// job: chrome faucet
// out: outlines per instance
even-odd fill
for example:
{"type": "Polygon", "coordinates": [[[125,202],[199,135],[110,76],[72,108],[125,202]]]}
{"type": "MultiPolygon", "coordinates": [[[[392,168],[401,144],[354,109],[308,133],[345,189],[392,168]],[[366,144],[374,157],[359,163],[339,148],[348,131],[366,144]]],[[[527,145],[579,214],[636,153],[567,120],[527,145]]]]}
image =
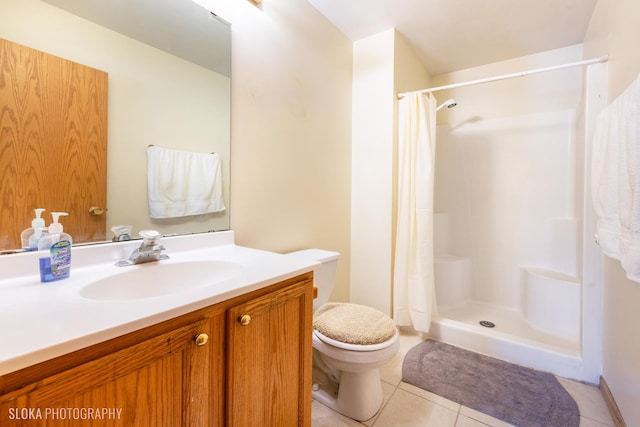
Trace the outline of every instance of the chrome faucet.
{"type": "Polygon", "coordinates": [[[119,261],[114,265],[121,267],[138,264],[157,261],[170,258],[167,254],[161,254],[165,247],[159,243],[162,236],[158,231],[152,230],[143,230],[138,233],[143,240],[140,246],[134,250],[128,258],[124,260],[119,261]]]}

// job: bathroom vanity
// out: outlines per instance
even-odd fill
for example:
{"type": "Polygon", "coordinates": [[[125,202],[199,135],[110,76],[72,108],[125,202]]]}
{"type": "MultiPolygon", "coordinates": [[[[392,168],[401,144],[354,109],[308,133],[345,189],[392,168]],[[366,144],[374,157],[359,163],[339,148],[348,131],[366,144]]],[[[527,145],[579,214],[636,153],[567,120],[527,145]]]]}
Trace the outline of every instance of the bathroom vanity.
{"type": "MultiPolygon", "coordinates": [[[[85,257],[107,257],[109,262],[72,271],[72,278],[53,284],[34,283],[35,277],[19,277],[0,281],[1,306],[0,357],[0,425],[42,425],[45,418],[54,425],[76,425],[79,417],[96,419],[95,425],[158,426],[309,426],[311,422],[311,353],[313,282],[312,264],[281,255],[234,246],[232,231],[163,240],[174,267],[164,267],[163,272],[180,271],[186,285],[195,260],[199,266],[213,260],[217,269],[226,262],[238,266],[232,275],[227,270],[220,281],[213,272],[210,285],[174,290],[152,275],[160,264],[109,268],[112,260],[133,246],[115,244],[93,247],[99,254],[76,250],[74,263],[81,263],[85,257]],[[116,286],[131,277],[141,282],[146,273],[159,282],[159,294],[130,294],[116,286]],[[90,293],[85,290],[101,285],[112,286],[113,293],[90,293]],[[7,303],[7,297],[14,297],[14,304],[7,303]]],[[[139,283],[127,283],[133,289],[139,283]]]]}

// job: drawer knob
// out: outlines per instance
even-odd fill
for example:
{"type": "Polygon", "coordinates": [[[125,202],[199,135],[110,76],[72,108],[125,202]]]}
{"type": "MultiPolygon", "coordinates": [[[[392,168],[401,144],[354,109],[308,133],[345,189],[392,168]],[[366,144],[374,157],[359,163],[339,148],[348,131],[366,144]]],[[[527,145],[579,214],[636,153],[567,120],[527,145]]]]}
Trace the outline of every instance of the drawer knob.
{"type": "Polygon", "coordinates": [[[243,326],[246,326],[250,324],[251,320],[251,319],[250,315],[246,314],[242,315],[238,318],[239,323],[243,326]]]}
{"type": "Polygon", "coordinates": [[[205,333],[201,333],[197,335],[196,336],[194,340],[195,340],[195,344],[199,346],[203,346],[203,345],[207,344],[207,343],[209,339],[208,335],[205,333]]]}

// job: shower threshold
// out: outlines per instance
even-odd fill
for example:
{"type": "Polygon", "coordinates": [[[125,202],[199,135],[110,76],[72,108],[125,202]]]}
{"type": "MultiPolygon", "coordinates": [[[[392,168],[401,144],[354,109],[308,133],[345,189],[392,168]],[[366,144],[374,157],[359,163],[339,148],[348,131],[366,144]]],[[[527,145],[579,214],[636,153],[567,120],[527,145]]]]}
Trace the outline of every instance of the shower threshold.
{"type": "Polygon", "coordinates": [[[579,341],[548,333],[532,327],[519,312],[476,301],[472,301],[456,307],[440,308],[438,316],[434,316],[431,328],[428,335],[435,339],[515,363],[567,377],[574,378],[578,376],[582,364],[579,341]],[[494,327],[483,327],[480,322],[490,322],[494,327]]]}

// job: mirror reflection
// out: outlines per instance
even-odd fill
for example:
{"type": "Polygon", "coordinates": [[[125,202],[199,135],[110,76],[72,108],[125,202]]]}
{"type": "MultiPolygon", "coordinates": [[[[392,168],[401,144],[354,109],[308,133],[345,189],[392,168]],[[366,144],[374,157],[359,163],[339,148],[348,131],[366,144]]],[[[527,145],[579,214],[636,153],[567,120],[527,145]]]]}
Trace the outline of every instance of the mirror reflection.
{"type": "MultiPolygon", "coordinates": [[[[0,38],[105,72],[108,76],[107,103],[106,206],[103,206],[106,226],[102,236],[88,236],[91,241],[112,240],[111,228],[118,225],[131,225],[134,238],[141,229],[156,229],[167,235],[229,229],[230,99],[230,26],[190,0],[131,0],[127,2],[106,2],[99,0],[4,0],[0,17],[0,38]],[[152,146],[195,153],[216,153],[220,160],[222,200],[226,209],[212,213],[157,219],[150,219],[147,186],[147,147],[152,146]]],[[[7,225],[12,224],[21,231],[31,225],[35,208],[48,209],[43,215],[47,224],[51,222],[50,211],[65,211],[65,206],[35,206],[0,220],[0,250],[17,249],[8,245],[7,225]]],[[[81,210],[91,221],[92,202],[79,200],[82,192],[73,187],[59,190],[78,193],[70,203],[81,205],[81,210]]],[[[0,116],[1,145],[5,148],[8,144],[5,120],[0,116]]],[[[11,204],[4,195],[0,200],[0,216],[10,212],[11,204]]],[[[88,219],[67,217],[62,220],[66,231],[73,229],[71,225],[88,219]]],[[[55,169],[62,161],[50,165],[45,161],[42,166],[55,169]]],[[[19,189],[10,187],[9,192],[18,197],[19,189]]],[[[25,176],[38,174],[37,168],[32,168],[25,176]]],[[[78,189],[86,177],[77,177],[78,189]]],[[[3,182],[3,191],[8,188],[3,182]]]]}

